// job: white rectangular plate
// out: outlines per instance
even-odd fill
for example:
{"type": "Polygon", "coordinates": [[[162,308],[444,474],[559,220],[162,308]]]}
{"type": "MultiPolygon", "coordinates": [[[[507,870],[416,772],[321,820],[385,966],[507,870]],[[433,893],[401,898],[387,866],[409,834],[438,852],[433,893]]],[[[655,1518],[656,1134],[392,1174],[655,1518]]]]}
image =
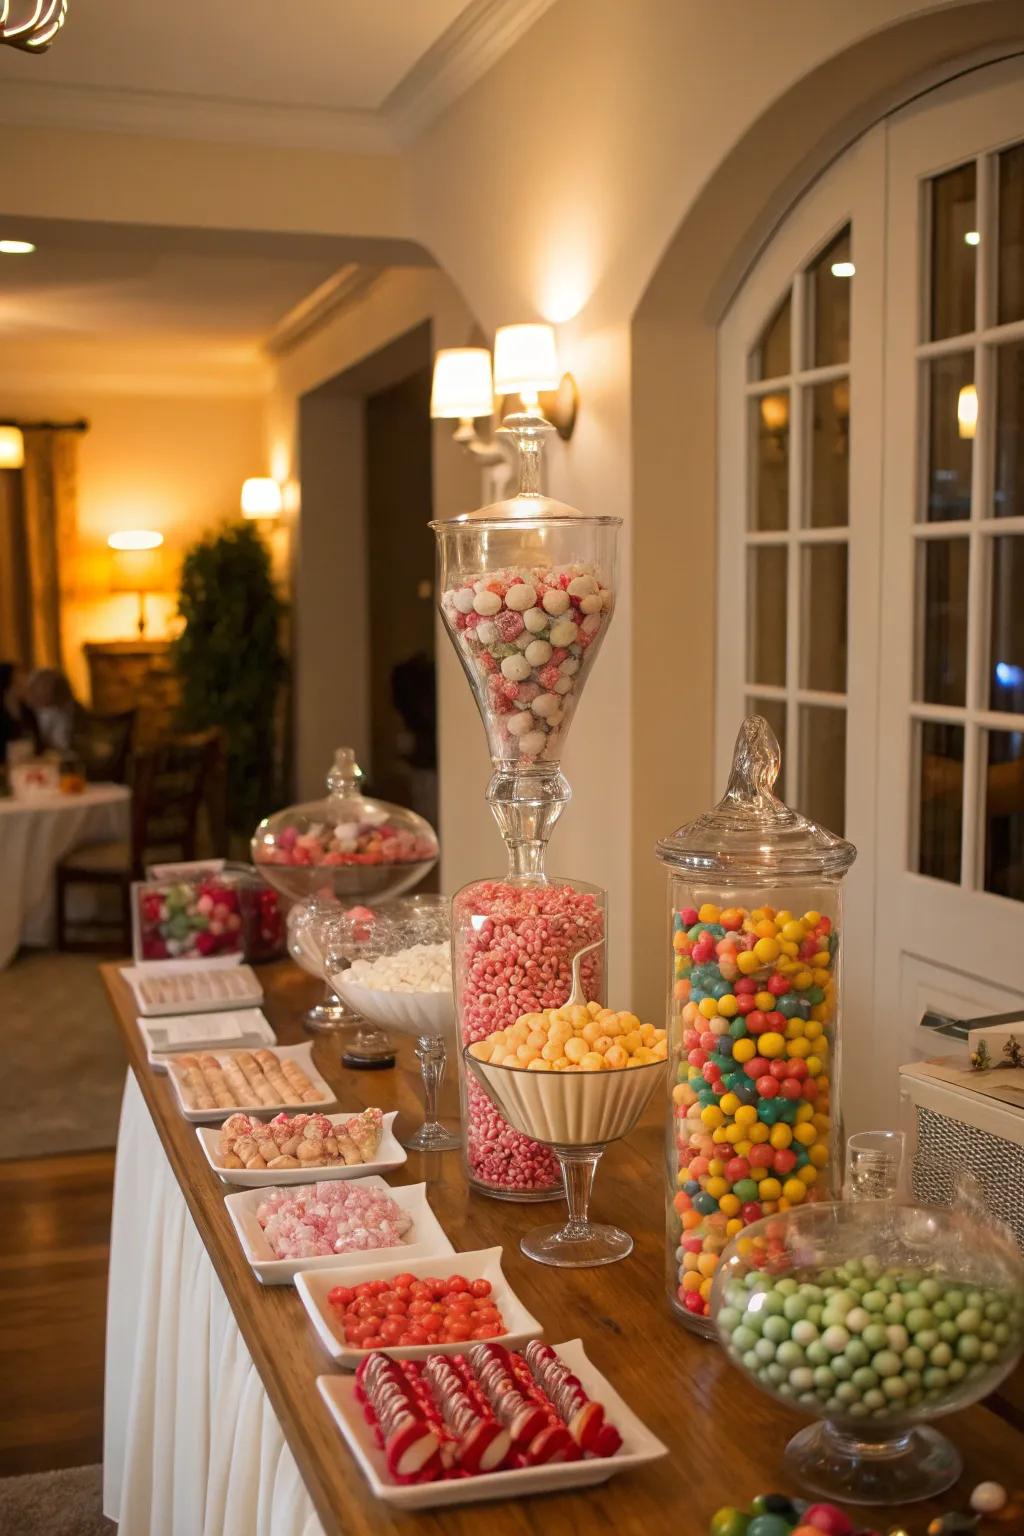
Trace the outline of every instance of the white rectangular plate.
{"type": "MultiPolygon", "coordinates": [[[[292,1059],[299,1065],[315,1088],[324,1096],[315,1102],[308,1103],[289,1101],[276,1104],[242,1104],[203,1110],[192,1109],[188,1106],[183,1091],[180,1068],[177,1062],[169,1061],[167,1074],[176,1094],[180,1111],[187,1120],[195,1124],[222,1123],[229,1115],[240,1112],[270,1117],[282,1110],[293,1112],[322,1112],[337,1103],[333,1091],[312,1064],[313,1042],[308,1041],[298,1045],[274,1047],[274,1054],[281,1059],[292,1059]]],[[[229,1056],[233,1053],[220,1047],[209,1053],[219,1058],[229,1056]]]]}
{"type": "Polygon", "coordinates": [[[416,1510],[502,1498],[517,1499],[528,1494],[563,1491],[602,1484],[613,1476],[666,1456],[668,1450],[643,1424],[587,1358],[580,1339],[554,1346],[577,1376],[588,1395],[604,1405],[607,1418],[622,1434],[623,1444],[615,1456],[470,1476],[456,1480],[417,1484],[395,1483],[357,1399],[354,1378],[328,1374],[317,1378],[317,1386],[333,1418],[375,1496],[403,1509],[416,1510]]]}
{"type": "Polygon", "coordinates": [[[166,1071],[168,1059],[179,1053],[243,1049],[248,1050],[276,1045],[276,1036],[261,1010],[256,1008],[169,1016],[158,1018],[137,1018],[137,1026],[147,1046],[147,1059],[156,1071],[166,1071]]]}
{"type": "MultiPolygon", "coordinates": [[[[419,1278],[445,1272],[435,1257],[374,1263],[371,1255],[359,1266],[299,1272],[295,1277],[296,1288],[326,1350],[342,1366],[353,1370],[370,1351],[352,1347],[345,1343],[343,1329],[327,1299],[329,1291],[338,1283],[353,1287],[363,1283],[407,1272],[419,1278]]],[[[471,1280],[481,1278],[491,1281],[493,1301],[506,1323],[507,1331],[494,1339],[509,1348],[516,1348],[542,1334],[542,1327],[515,1294],[501,1270],[502,1249],[497,1247],[486,1250],[456,1253],[447,1261],[449,1273],[459,1273],[471,1280]]],[[[388,1348],[382,1351],[396,1358],[421,1360],[432,1354],[459,1354],[467,1348],[466,1343],[438,1343],[430,1345],[413,1345],[388,1348]]]]}
{"type": "Polygon", "coordinates": [[[275,1256],[255,1214],[266,1194],[266,1190],[246,1190],[227,1195],[225,1204],[247,1258],[260,1281],[265,1284],[288,1284],[299,1271],[324,1270],[366,1266],[369,1258],[377,1256],[384,1262],[453,1255],[454,1249],[428,1202],[425,1183],[391,1188],[381,1177],[371,1176],[351,1182],[382,1189],[413,1218],[413,1224],[403,1241],[395,1246],[367,1252],[363,1250],[310,1258],[280,1259],[275,1256]]]}
{"type": "Polygon", "coordinates": [[[147,1017],[262,1005],[263,987],[251,966],[242,964],[241,954],[200,961],[186,960],[155,962],[142,961],[122,969],[121,974],[133,993],[139,1014],[147,1017]]]}
{"type": "MultiPolygon", "coordinates": [[[[291,1169],[241,1169],[225,1168],[217,1161],[220,1129],[201,1126],[197,1127],[197,1137],[211,1168],[224,1182],[248,1189],[257,1189],[272,1186],[283,1187],[325,1180],[358,1178],[384,1173],[402,1165],[407,1161],[407,1153],[395,1137],[393,1127],[397,1111],[384,1114],[382,1138],[373,1162],[353,1165],[339,1164],[314,1168],[302,1167],[291,1169]]],[[[361,1111],[352,1110],[342,1113],[332,1113],[326,1117],[334,1124],[341,1124],[361,1111]]],[[[226,1118],[232,1112],[220,1112],[226,1118]]],[[[307,1105],[293,1112],[303,1112],[307,1105]]]]}

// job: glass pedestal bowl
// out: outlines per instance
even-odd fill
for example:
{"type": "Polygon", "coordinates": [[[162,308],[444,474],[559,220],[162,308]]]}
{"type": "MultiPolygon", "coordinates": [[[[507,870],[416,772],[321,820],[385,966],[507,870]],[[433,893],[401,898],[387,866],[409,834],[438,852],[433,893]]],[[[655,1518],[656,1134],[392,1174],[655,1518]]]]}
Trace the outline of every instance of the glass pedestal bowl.
{"type": "Polygon", "coordinates": [[[712,1316],[729,1357],[762,1390],[817,1421],[792,1437],[785,1454],[786,1469],[801,1486],[823,1497],[861,1504],[898,1504],[939,1495],[955,1482],[963,1466],[957,1448],[929,1422],[986,1396],[1014,1367],[1024,1346],[1024,1259],[1007,1231],[969,1211],[873,1200],[800,1206],[748,1226],[722,1251],[711,1294],[712,1316]]]}

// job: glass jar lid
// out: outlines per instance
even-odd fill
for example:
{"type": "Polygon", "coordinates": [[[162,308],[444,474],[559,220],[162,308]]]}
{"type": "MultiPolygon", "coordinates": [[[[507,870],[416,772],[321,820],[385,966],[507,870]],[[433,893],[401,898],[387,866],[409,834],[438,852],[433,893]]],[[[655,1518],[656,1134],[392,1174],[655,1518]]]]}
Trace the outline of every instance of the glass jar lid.
{"type": "Polygon", "coordinates": [[[754,714],[744,719],[737,737],[727,791],[718,804],[657,843],[658,858],[670,867],[713,876],[735,883],[757,879],[836,878],[844,874],[857,856],[854,845],[799,814],[776,797],[773,789],[781,763],[780,746],[767,720],[754,714]]]}

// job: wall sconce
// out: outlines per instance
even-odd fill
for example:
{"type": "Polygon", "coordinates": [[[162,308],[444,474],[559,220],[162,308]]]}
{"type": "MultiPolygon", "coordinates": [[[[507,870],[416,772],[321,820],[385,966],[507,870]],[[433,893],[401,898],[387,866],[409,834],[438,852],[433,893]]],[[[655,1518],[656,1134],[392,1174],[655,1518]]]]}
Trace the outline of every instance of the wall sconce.
{"type": "Polygon", "coordinates": [[[283,503],[282,489],[278,482],[271,477],[250,477],[243,482],[240,501],[242,516],[248,519],[274,520],[281,514],[283,503]]]}
{"type": "Polygon", "coordinates": [[[24,437],[20,428],[12,424],[0,425],[0,469],[17,470],[24,467],[24,437]]]}
{"type": "Polygon", "coordinates": [[[774,457],[780,462],[785,459],[789,422],[789,398],[787,393],[764,395],[759,402],[759,414],[764,436],[774,457]]]}
{"type": "Polygon", "coordinates": [[[124,530],[109,534],[107,542],[115,557],[115,565],[111,589],[116,592],[135,592],[139,603],[137,626],[139,636],[144,638],[146,627],[145,599],[147,592],[163,591],[165,574],[163,558],[158,552],[164,542],[163,533],[151,530],[124,530]]]}
{"type": "Polygon", "coordinates": [[[976,434],[978,415],[978,395],[974,383],[962,387],[958,393],[957,408],[958,434],[961,439],[973,440],[976,434]]]}
{"type": "Polygon", "coordinates": [[[525,410],[543,415],[566,441],[572,436],[578,408],[578,393],[573,375],[559,371],[554,328],[547,324],[525,324],[500,327],[495,336],[493,378],[490,352],[485,348],[442,349],[435,357],[431,402],[431,417],[455,419],[459,422],[453,437],[485,467],[509,463],[507,454],[493,441],[482,440],[475,430],[474,420],[495,415],[495,389],[500,397],[497,413],[503,418],[512,407],[506,396],[518,396],[525,410]]]}
{"type": "Polygon", "coordinates": [[[431,397],[431,418],[436,419],[454,419],[459,422],[452,437],[485,467],[508,463],[507,456],[494,441],[488,443],[479,437],[474,424],[476,419],[494,416],[494,395],[490,352],[485,348],[452,348],[440,350],[435,357],[431,397]]]}
{"type": "Polygon", "coordinates": [[[0,0],[0,42],[31,52],[41,53],[47,49],[66,19],[67,0],[0,0]]]}

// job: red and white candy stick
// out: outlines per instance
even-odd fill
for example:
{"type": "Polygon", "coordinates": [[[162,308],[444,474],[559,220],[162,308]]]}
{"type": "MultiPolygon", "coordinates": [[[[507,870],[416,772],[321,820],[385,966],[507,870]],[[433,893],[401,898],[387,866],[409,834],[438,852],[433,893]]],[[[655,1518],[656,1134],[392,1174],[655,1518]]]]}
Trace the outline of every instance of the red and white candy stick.
{"type": "Polygon", "coordinates": [[[441,1474],[441,1438],[426,1416],[423,1407],[411,1390],[402,1369],[386,1355],[373,1353],[362,1362],[357,1373],[357,1388],[372,1410],[389,1471],[397,1480],[431,1481],[441,1474]]]}
{"type": "Polygon", "coordinates": [[[579,1380],[552,1348],[538,1340],[533,1340],[525,1347],[524,1356],[534,1378],[581,1449],[594,1455],[607,1456],[613,1454],[622,1444],[621,1435],[610,1424],[606,1424],[603,1405],[588,1397],[579,1380]]]}
{"type": "Polygon", "coordinates": [[[458,1466],[469,1474],[493,1472],[504,1463],[511,1448],[511,1435],[484,1403],[474,1403],[463,1377],[451,1359],[441,1354],[433,1354],[426,1359],[423,1375],[429,1383],[446,1422],[457,1439],[456,1455],[458,1466]]]}
{"type": "Polygon", "coordinates": [[[509,1430],[514,1450],[523,1451],[548,1426],[549,1414],[539,1402],[528,1399],[519,1388],[511,1372],[509,1352],[501,1345],[484,1342],[474,1346],[468,1351],[467,1360],[486,1398],[498,1419],[509,1430]]]}

